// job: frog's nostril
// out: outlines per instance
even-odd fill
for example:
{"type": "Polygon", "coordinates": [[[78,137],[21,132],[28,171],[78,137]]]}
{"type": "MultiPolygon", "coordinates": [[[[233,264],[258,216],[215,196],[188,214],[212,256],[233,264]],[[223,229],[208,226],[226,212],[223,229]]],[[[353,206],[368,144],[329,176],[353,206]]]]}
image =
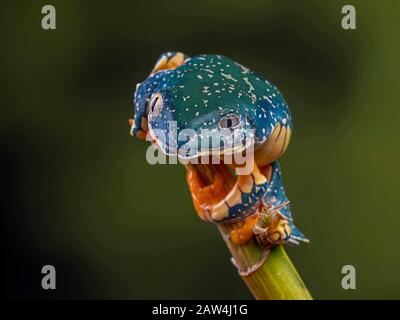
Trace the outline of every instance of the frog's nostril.
{"type": "Polygon", "coordinates": [[[220,128],[227,129],[233,129],[237,127],[239,125],[240,121],[239,117],[235,115],[227,115],[222,118],[221,119],[219,123],[220,128]]]}

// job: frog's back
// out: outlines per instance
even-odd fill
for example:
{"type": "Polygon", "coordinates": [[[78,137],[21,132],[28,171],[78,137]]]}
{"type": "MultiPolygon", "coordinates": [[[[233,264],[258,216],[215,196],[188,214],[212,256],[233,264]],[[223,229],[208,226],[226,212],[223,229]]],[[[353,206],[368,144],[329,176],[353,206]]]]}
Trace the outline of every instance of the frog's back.
{"type": "Polygon", "coordinates": [[[213,109],[237,111],[238,108],[244,109],[256,128],[265,128],[256,132],[260,141],[269,136],[277,121],[281,121],[286,126],[291,127],[291,116],[286,102],[279,90],[269,81],[242,65],[225,56],[208,54],[195,56],[189,59],[167,76],[167,83],[163,83],[164,88],[169,88],[173,95],[170,99],[185,100],[185,107],[200,113],[206,113],[213,109]]]}

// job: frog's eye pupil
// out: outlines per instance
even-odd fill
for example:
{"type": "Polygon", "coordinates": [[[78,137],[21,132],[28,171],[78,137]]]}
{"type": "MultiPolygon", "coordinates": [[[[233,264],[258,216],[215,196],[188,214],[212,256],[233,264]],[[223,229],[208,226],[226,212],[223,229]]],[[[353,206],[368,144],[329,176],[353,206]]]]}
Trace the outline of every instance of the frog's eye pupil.
{"type": "Polygon", "coordinates": [[[239,117],[238,117],[235,115],[227,115],[220,119],[219,126],[224,129],[233,129],[237,127],[239,125],[240,121],[239,117]]]}
{"type": "Polygon", "coordinates": [[[151,106],[151,111],[154,112],[154,108],[157,102],[159,97],[157,95],[153,100],[151,106]]]}
{"type": "Polygon", "coordinates": [[[152,97],[149,105],[150,107],[150,112],[155,116],[159,115],[163,106],[163,100],[161,94],[157,93],[152,97]]]}

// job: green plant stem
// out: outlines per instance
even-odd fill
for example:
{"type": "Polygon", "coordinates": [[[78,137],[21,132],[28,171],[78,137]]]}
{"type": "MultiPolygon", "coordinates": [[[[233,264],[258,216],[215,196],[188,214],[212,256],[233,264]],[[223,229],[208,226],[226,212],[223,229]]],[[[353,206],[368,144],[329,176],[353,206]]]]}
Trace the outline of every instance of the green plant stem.
{"type": "MultiPolygon", "coordinates": [[[[272,249],[265,263],[259,269],[247,276],[243,276],[242,278],[256,299],[263,300],[311,300],[312,297],[287,254],[283,246],[281,245],[272,249]]],[[[225,241],[233,257],[241,268],[248,268],[255,264],[260,258],[262,250],[254,238],[246,244],[241,246],[233,244],[229,239],[225,241]]],[[[235,229],[235,225],[221,224],[217,226],[224,239],[227,239],[231,230],[235,229]]]]}
{"type": "MultiPolygon", "coordinates": [[[[242,278],[256,299],[263,300],[311,300],[312,297],[291,261],[282,245],[271,249],[267,260],[257,270],[247,276],[242,276],[242,278]]],[[[227,246],[240,269],[246,269],[251,267],[259,261],[261,257],[263,249],[253,237],[249,242],[244,245],[237,245],[231,242],[229,238],[231,231],[241,226],[241,222],[229,224],[216,224],[227,246]]],[[[212,168],[200,164],[196,167],[199,171],[200,176],[205,184],[212,184],[214,172],[212,168]]],[[[224,183],[228,191],[232,186],[233,180],[228,180],[224,183]]]]}

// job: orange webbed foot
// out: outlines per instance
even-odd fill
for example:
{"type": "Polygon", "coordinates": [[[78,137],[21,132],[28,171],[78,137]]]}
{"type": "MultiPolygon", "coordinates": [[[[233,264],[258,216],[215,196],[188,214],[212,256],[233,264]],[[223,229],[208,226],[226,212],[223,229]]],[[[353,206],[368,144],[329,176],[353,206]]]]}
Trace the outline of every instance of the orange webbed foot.
{"type": "Polygon", "coordinates": [[[257,223],[259,218],[259,214],[257,213],[247,218],[243,221],[243,225],[239,228],[232,231],[231,231],[230,235],[230,239],[234,244],[239,245],[243,245],[247,243],[252,237],[254,233],[253,230],[254,227],[257,223]]]}

